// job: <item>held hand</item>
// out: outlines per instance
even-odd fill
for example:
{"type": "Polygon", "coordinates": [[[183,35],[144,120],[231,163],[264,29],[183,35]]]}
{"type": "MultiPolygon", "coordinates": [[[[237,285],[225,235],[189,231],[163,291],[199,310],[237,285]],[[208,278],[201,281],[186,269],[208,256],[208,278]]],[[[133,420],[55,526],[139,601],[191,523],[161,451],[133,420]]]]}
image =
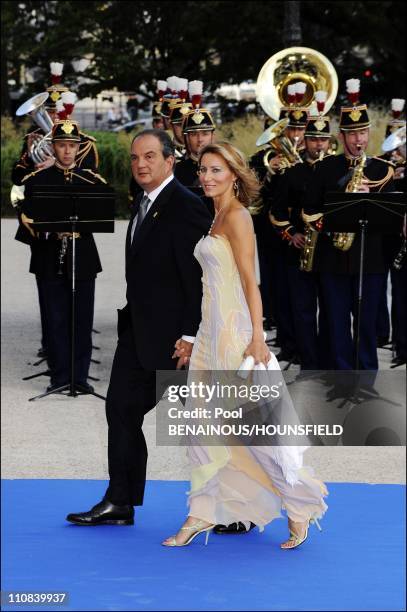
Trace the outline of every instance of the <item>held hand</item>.
{"type": "Polygon", "coordinates": [[[175,344],[175,350],[172,356],[173,359],[178,358],[176,369],[180,369],[185,366],[188,365],[190,357],[192,353],[193,344],[184,340],[180,337],[175,344]]]}
{"type": "Polygon", "coordinates": [[[36,237],[35,231],[34,231],[30,225],[30,223],[33,223],[34,221],[35,220],[28,218],[23,212],[21,215],[21,221],[23,224],[34,238],[36,237]]]}
{"type": "Polygon", "coordinates": [[[36,170],[42,170],[52,166],[55,164],[55,160],[53,157],[49,156],[44,161],[39,163],[35,165],[36,170]]]}
{"type": "Polygon", "coordinates": [[[296,248],[301,249],[305,246],[305,237],[303,234],[299,233],[295,233],[292,237],[290,242],[296,247],[296,248]]]}
{"type": "Polygon", "coordinates": [[[254,358],[256,366],[257,365],[262,362],[266,367],[271,357],[270,351],[266,343],[262,340],[252,340],[252,341],[245,350],[244,355],[245,358],[250,355],[254,358]]]}
{"type": "Polygon", "coordinates": [[[396,168],[394,174],[394,179],[397,180],[403,179],[405,174],[405,170],[404,166],[400,166],[396,168]]]}

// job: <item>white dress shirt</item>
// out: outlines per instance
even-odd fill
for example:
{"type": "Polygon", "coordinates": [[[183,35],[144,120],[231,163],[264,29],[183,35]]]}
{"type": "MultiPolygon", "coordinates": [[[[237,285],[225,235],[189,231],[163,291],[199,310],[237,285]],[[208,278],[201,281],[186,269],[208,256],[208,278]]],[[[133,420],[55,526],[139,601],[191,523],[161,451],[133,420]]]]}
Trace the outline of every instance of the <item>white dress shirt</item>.
{"type": "MultiPolygon", "coordinates": [[[[159,195],[164,188],[174,179],[174,175],[172,174],[164,180],[158,187],[149,193],[144,191],[143,196],[147,196],[149,198],[150,202],[149,202],[146,214],[148,213],[152,205],[159,195]]],[[[133,240],[134,232],[136,227],[138,214],[136,215],[133,221],[131,232],[131,243],[133,240]]],[[[184,335],[183,334],[182,339],[190,343],[194,343],[195,337],[184,335]]]]}
{"type": "MultiPolygon", "coordinates": [[[[147,208],[146,215],[148,213],[152,205],[159,195],[164,188],[172,181],[175,175],[172,174],[168,177],[155,189],[152,192],[148,193],[144,191],[143,196],[147,196],[150,201],[147,208]]],[[[133,240],[134,233],[137,222],[138,215],[136,215],[133,221],[131,232],[131,243],[133,240]]]]}

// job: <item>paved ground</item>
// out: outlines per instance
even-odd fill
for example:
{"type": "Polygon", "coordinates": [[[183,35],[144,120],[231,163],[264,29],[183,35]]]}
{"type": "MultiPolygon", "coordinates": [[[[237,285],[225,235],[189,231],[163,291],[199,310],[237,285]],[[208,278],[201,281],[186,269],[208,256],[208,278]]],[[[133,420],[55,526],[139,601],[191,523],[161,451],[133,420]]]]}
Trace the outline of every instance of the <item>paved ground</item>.
{"type": "MultiPolygon", "coordinates": [[[[27,402],[28,398],[43,391],[49,379],[43,376],[23,383],[22,377],[38,371],[40,367],[33,367],[40,337],[38,301],[34,277],[28,273],[29,249],[13,240],[17,222],[11,219],[2,221],[2,415],[3,453],[2,470],[3,478],[107,478],[106,448],[107,436],[103,402],[93,397],[68,398],[54,395],[36,402],[27,402]]],[[[94,335],[94,343],[101,348],[94,351],[94,359],[101,359],[101,365],[92,365],[91,374],[101,379],[95,385],[102,394],[106,392],[116,340],[116,309],[122,307],[125,301],[124,260],[124,239],[127,222],[118,221],[114,235],[100,235],[96,238],[104,270],[96,282],[95,328],[102,333],[94,335]]],[[[324,481],[338,481],[384,483],[399,483],[405,481],[403,448],[389,447],[314,447],[307,452],[307,461],[324,481]]],[[[145,431],[149,448],[149,478],[175,480],[188,478],[185,449],[155,446],[155,415],[153,411],[146,418],[145,431]]],[[[381,368],[389,368],[390,354],[380,350],[381,368]]]]}

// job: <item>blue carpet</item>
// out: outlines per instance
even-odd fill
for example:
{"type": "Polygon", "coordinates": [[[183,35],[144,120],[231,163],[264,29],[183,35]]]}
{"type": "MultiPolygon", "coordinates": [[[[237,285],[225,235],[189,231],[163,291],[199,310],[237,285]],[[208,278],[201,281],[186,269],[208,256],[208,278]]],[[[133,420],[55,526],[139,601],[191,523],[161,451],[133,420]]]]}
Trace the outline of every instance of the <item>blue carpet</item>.
{"type": "MultiPolygon", "coordinates": [[[[322,535],[312,526],[308,541],[295,551],[280,551],[278,544],[287,537],[286,520],[274,521],[261,535],[256,529],[244,536],[210,536],[208,547],[203,546],[203,536],[199,536],[189,547],[169,550],[159,545],[162,540],[176,531],[185,516],[187,482],[148,481],[144,507],[136,510],[136,525],[132,527],[101,526],[93,528],[77,527],[64,522],[67,512],[86,510],[102,497],[106,483],[101,481],[51,480],[3,480],[3,591],[69,592],[68,604],[61,606],[53,605],[52,610],[150,610],[154,611],[215,610],[325,610],[404,610],[404,582],[405,570],[404,547],[404,487],[397,485],[329,484],[329,509],[322,523],[322,535]]],[[[44,606],[26,605],[4,605],[3,610],[44,610],[44,606]]]]}

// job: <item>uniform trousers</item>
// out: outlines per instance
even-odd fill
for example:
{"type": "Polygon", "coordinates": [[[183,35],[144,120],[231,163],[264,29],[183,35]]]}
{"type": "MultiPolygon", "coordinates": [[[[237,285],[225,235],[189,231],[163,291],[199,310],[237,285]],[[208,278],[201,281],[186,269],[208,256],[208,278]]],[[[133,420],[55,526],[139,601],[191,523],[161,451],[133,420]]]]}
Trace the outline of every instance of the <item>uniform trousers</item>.
{"type": "Polygon", "coordinates": [[[41,348],[47,352],[48,348],[47,327],[45,313],[45,308],[43,292],[39,276],[36,276],[36,281],[38,293],[39,301],[40,316],[41,326],[41,348]]]}
{"type": "MultiPolygon", "coordinates": [[[[355,370],[355,348],[358,301],[358,287],[359,279],[358,275],[337,274],[328,272],[321,272],[321,285],[327,316],[333,368],[337,370],[355,370]],[[353,316],[353,335],[351,314],[353,316]]],[[[363,370],[378,370],[378,361],[376,339],[377,320],[382,293],[385,273],[370,273],[363,276],[363,294],[360,327],[359,362],[359,368],[363,370]]]]}
{"type": "Polygon", "coordinates": [[[384,276],[384,280],[379,308],[377,326],[377,337],[383,339],[388,339],[390,336],[390,318],[388,306],[387,294],[388,276],[388,271],[384,276]]]}
{"type": "Polygon", "coordinates": [[[406,324],[407,310],[407,263],[404,264],[401,270],[397,270],[392,267],[391,270],[392,294],[392,322],[393,328],[392,339],[397,357],[406,359],[407,353],[407,328],[406,324]]]}
{"type": "MultiPolygon", "coordinates": [[[[48,280],[38,279],[39,291],[42,296],[47,330],[48,346],[48,362],[51,373],[51,384],[61,386],[69,382],[71,378],[71,365],[72,303],[71,280],[65,277],[48,280]]],[[[95,280],[76,280],[75,317],[75,380],[78,384],[87,382],[92,350],[92,334],[94,307],[95,280]]]]}
{"type": "Polygon", "coordinates": [[[298,266],[288,265],[287,269],[288,275],[288,282],[292,307],[296,340],[302,370],[310,370],[329,369],[330,360],[329,349],[329,336],[326,315],[322,297],[320,293],[319,278],[317,273],[301,271],[298,266]]]}
{"type": "Polygon", "coordinates": [[[272,249],[271,262],[271,297],[272,313],[276,323],[278,343],[282,350],[292,357],[297,351],[295,337],[293,313],[288,281],[288,267],[287,260],[286,245],[282,245],[281,248],[272,249]]]}

